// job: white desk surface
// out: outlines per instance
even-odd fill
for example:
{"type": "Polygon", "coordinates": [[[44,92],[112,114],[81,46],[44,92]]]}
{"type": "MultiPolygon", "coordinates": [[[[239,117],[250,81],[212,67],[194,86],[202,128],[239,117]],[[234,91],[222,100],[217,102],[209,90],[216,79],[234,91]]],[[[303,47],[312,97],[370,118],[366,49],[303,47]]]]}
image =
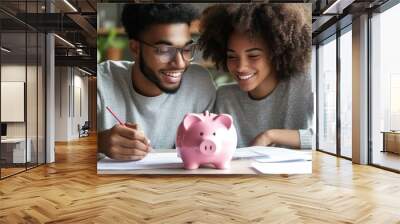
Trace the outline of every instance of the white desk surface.
{"type": "MultiPolygon", "coordinates": [[[[25,140],[25,138],[10,138],[12,137],[8,138],[8,137],[5,139],[1,139],[1,143],[15,143],[24,142],[25,140]]],[[[29,142],[29,137],[28,140],[29,142]]]]}
{"type": "MultiPolygon", "coordinates": [[[[252,164],[255,163],[262,166],[264,164],[256,162],[256,158],[245,158],[235,159],[231,161],[231,168],[223,170],[206,167],[200,167],[199,169],[191,170],[187,170],[183,169],[183,165],[180,161],[168,164],[167,168],[129,169],[130,166],[134,166],[134,161],[123,162],[110,160],[109,158],[103,158],[97,162],[97,173],[100,174],[162,174],[160,175],[168,174],[193,175],[191,174],[218,175],[224,175],[231,174],[229,175],[256,174],[263,174],[257,170],[253,168],[252,164]]],[[[291,170],[291,164],[293,164],[293,169],[298,169],[300,164],[300,166],[311,173],[312,165],[312,160],[304,161],[300,162],[299,161],[293,163],[287,162],[278,164],[276,163],[264,163],[266,168],[274,164],[282,166],[285,166],[289,174],[292,172],[296,172],[296,170],[291,170]]],[[[311,159],[312,150],[301,150],[302,154],[307,156],[311,159]]],[[[300,150],[294,150],[284,149],[286,154],[298,154],[300,150]]],[[[164,150],[158,151],[160,153],[170,153],[176,151],[173,149],[164,150]]],[[[154,167],[158,167],[156,164],[154,167]]]]}

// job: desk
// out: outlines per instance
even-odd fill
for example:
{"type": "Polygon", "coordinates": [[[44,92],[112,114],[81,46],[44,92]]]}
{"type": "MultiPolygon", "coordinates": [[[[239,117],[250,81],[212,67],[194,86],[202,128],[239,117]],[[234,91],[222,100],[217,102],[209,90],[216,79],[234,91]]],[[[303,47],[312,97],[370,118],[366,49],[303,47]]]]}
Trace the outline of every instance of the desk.
{"type": "Polygon", "coordinates": [[[26,149],[26,153],[25,150],[25,138],[7,138],[1,140],[1,153],[2,159],[5,159],[6,163],[21,163],[30,162],[31,160],[31,145],[32,143],[30,138],[26,138],[28,143],[26,149]]]}
{"type": "MultiPolygon", "coordinates": [[[[221,169],[215,169],[209,166],[207,167],[204,166],[198,169],[192,170],[187,170],[183,169],[183,164],[179,158],[174,160],[166,166],[163,166],[169,168],[156,168],[159,167],[156,163],[155,166],[150,165],[144,169],[130,169],[133,165],[134,161],[123,162],[110,160],[109,158],[104,158],[99,160],[97,164],[97,173],[100,174],[178,174],[189,175],[193,174],[208,175],[213,175],[240,174],[238,175],[247,174],[261,174],[258,170],[254,169],[252,165],[255,161],[254,158],[247,158],[233,159],[231,162],[231,168],[223,170],[221,169]]],[[[308,158],[311,159],[311,150],[306,150],[302,151],[296,150],[283,149],[288,156],[293,156],[293,154],[299,154],[299,153],[308,158]]],[[[312,161],[310,160],[308,161],[302,161],[300,165],[302,169],[309,170],[309,173],[311,173],[312,167],[312,161]]],[[[163,150],[158,150],[158,154],[166,153],[170,154],[173,152],[177,152],[173,149],[167,149],[163,150]]],[[[285,166],[288,166],[291,173],[290,167],[293,166],[293,168],[295,163],[285,162],[285,166]]],[[[297,168],[292,169],[298,169],[298,165],[297,168]]],[[[147,156],[151,156],[150,154],[147,156]]],[[[272,154],[272,148],[271,151],[272,154]]]]}
{"type": "Polygon", "coordinates": [[[383,133],[383,148],[382,152],[390,152],[398,154],[400,154],[400,131],[384,131],[380,133],[383,133]]]}

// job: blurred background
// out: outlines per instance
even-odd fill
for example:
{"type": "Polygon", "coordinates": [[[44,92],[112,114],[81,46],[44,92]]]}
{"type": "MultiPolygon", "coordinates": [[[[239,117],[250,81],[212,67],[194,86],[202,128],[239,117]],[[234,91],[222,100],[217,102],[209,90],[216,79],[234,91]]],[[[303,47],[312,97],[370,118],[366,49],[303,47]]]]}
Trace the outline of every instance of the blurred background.
{"type": "MultiPolygon", "coordinates": [[[[128,45],[129,40],[124,30],[121,20],[122,11],[125,4],[123,3],[98,3],[97,8],[98,11],[97,16],[97,62],[99,63],[106,60],[124,60],[133,61],[128,45]]],[[[234,82],[234,81],[229,74],[216,69],[214,64],[210,61],[206,61],[202,59],[202,52],[198,51],[193,63],[197,63],[208,69],[212,76],[217,86],[234,82]]],[[[199,19],[192,22],[190,30],[191,28],[192,39],[196,41],[199,37],[199,19]]],[[[201,12],[206,8],[212,5],[212,3],[190,3],[201,12]]]]}
{"type": "Polygon", "coordinates": [[[0,0],[0,117],[1,131],[0,154],[0,179],[17,174],[46,163],[51,163],[55,161],[55,145],[63,144],[67,141],[74,141],[90,133],[96,134],[96,92],[97,88],[96,69],[96,13],[97,0],[0,0]]]}

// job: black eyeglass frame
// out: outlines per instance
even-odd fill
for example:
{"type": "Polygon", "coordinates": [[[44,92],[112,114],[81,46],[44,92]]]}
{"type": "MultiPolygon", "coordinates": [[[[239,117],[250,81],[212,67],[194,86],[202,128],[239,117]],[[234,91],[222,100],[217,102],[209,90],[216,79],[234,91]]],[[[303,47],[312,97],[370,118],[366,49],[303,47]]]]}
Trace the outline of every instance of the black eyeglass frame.
{"type": "Polygon", "coordinates": [[[174,53],[173,54],[168,52],[165,52],[161,51],[160,47],[142,40],[137,40],[137,41],[155,49],[157,54],[169,54],[171,55],[168,61],[165,61],[159,60],[165,63],[171,62],[176,56],[178,52],[180,53],[182,57],[185,61],[191,62],[193,61],[198,48],[198,44],[193,41],[185,46],[180,48],[173,46],[168,46],[170,45],[162,46],[170,49],[174,49],[174,53]],[[182,52],[189,46],[193,46],[193,48],[191,54],[191,58],[188,59],[184,56],[186,55],[182,52]]]}

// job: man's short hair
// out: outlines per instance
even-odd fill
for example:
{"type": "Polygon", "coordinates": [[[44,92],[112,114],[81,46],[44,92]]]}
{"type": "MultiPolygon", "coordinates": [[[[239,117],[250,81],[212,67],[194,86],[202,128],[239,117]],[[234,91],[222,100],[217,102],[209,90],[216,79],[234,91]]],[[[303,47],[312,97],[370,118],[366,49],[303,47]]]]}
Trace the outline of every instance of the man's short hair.
{"type": "Polygon", "coordinates": [[[188,4],[126,4],[123,9],[122,16],[122,22],[125,29],[130,39],[138,39],[142,32],[144,31],[152,25],[161,24],[184,23],[190,24],[193,20],[199,16],[198,11],[192,5],[188,4]]]}

